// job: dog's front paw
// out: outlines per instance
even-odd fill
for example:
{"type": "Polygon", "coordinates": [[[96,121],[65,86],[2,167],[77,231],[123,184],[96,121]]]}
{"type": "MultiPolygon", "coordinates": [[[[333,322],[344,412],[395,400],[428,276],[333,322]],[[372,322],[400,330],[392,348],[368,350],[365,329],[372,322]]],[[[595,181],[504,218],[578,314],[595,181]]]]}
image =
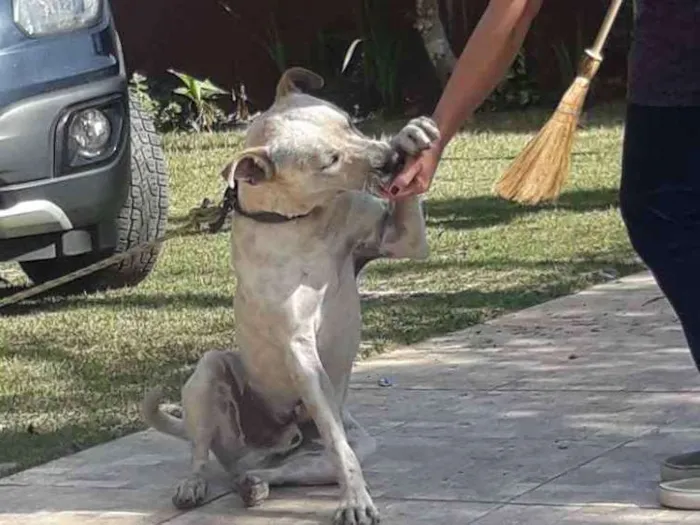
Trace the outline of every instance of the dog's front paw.
{"type": "Polygon", "coordinates": [[[180,482],[176,489],[176,491],[172,498],[173,503],[177,509],[190,509],[201,505],[204,501],[206,497],[208,489],[208,485],[205,479],[198,475],[193,475],[180,482]]]}
{"type": "Polygon", "coordinates": [[[363,488],[361,491],[354,491],[342,498],[340,506],[336,512],[333,519],[333,525],[374,525],[380,523],[380,518],[379,513],[370,496],[367,490],[363,488]]]}
{"type": "Polygon", "coordinates": [[[402,151],[408,155],[413,156],[426,149],[430,148],[432,144],[438,140],[440,136],[439,130],[435,122],[429,117],[422,116],[411,120],[399,132],[391,141],[392,147],[402,151]]]}
{"type": "Polygon", "coordinates": [[[249,475],[245,475],[237,484],[238,493],[246,507],[251,507],[259,505],[269,497],[269,485],[267,483],[256,476],[249,475]]]}

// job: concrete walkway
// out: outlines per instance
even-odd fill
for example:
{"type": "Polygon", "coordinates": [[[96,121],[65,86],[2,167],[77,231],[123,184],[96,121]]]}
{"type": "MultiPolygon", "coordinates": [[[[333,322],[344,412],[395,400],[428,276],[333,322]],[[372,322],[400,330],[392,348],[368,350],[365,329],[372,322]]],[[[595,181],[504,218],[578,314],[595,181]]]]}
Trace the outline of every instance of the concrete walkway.
{"type": "MultiPolygon", "coordinates": [[[[357,366],[350,400],[355,416],[378,437],[380,448],[364,469],[385,524],[523,525],[700,524],[700,513],[660,510],[655,502],[659,463],[664,456],[700,445],[700,383],[674,316],[649,276],[644,273],[605,285],[365,362],[357,366]],[[379,387],[378,379],[387,376],[394,386],[379,387]]],[[[256,525],[327,524],[336,504],[336,487],[273,490],[271,499],[259,508],[245,511],[227,486],[223,474],[212,464],[215,485],[208,505],[185,514],[174,510],[169,502],[174,482],[187,472],[187,445],[150,431],[124,438],[0,480],[0,524],[83,524],[256,525]]]]}

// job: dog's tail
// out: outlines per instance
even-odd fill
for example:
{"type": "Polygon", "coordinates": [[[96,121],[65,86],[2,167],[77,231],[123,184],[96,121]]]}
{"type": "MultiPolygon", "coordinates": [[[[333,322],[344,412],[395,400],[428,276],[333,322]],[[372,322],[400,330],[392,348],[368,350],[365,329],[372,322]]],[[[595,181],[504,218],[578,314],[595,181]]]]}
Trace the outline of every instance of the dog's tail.
{"type": "Polygon", "coordinates": [[[141,407],[142,416],[147,424],[152,427],[161,432],[186,440],[188,439],[183,419],[171,415],[161,408],[161,401],[164,397],[162,388],[158,387],[147,391],[142,402],[141,407]]]}

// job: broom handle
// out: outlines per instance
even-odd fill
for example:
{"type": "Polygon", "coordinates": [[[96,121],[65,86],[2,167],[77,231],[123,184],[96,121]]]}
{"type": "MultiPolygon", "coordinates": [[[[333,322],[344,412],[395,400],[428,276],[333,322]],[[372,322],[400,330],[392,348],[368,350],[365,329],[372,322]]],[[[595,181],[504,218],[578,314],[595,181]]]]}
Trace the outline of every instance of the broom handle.
{"type": "Polygon", "coordinates": [[[596,56],[600,57],[603,48],[614,23],[617,15],[624,0],[612,0],[609,7],[605,18],[591,50],[596,56]]]}

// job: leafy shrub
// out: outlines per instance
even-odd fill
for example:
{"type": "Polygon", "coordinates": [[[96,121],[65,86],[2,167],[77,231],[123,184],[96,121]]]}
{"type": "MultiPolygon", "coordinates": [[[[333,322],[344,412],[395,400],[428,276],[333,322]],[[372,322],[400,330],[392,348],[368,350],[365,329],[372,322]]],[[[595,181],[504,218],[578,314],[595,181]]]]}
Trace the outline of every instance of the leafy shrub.
{"type": "MultiPolygon", "coordinates": [[[[184,97],[187,101],[190,107],[190,111],[186,119],[188,125],[196,132],[203,131],[211,131],[218,122],[224,121],[226,116],[222,110],[215,103],[216,98],[230,93],[213,84],[209,79],[200,80],[188,74],[171,69],[167,70],[181,81],[182,85],[174,89],[172,93],[184,97]]],[[[234,100],[236,96],[232,94],[234,100]]]]}
{"type": "Polygon", "coordinates": [[[389,23],[392,14],[387,0],[363,0],[359,23],[360,36],[352,40],[347,47],[341,69],[341,74],[348,72],[354,76],[360,75],[368,99],[376,99],[384,111],[392,112],[398,109],[401,103],[399,76],[399,68],[402,55],[402,42],[400,37],[391,30],[389,23]],[[360,61],[355,60],[356,55],[360,55],[360,61]]]}
{"type": "Polygon", "coordinates": [[[524,51],[521,49],[503,81],[499,84],[486,101],[484,105],[485,109],[493,111],[520,109],[530,106],[539,102],[540,95],[534,82],[531,78],[527,65],[524,51]]]}
{"type": "Polygon", "coordinates": [[[156,128],[160,132],[164,132],[181,129],[185,129],[182,105],[173,99],[170,89],[165,88],[162,82],[155,82],[149,79],[143,74],[137,72],[132,75],[129,87],[132,95],[138,99],[144,109],[152,114],[156,128]]]}
{"type": "Polygon", "coordinates": [[[188,74],[173,70],[168,70],[172,76],[156,80],[150,79],[139,73],[134,73],[130,82],[130,91],[153,116],[156,127],[160,132],[176,131],[210,131],[226,129],[247,122],[250,118],[245,91],[245,86],[241,84],[237,94],[233,89],[230,93],[215,85],[211,81],[198,79],[188,74]],[[231,97],[234,112],[228,113],[216,102],[224,95],[231,97]]]}

